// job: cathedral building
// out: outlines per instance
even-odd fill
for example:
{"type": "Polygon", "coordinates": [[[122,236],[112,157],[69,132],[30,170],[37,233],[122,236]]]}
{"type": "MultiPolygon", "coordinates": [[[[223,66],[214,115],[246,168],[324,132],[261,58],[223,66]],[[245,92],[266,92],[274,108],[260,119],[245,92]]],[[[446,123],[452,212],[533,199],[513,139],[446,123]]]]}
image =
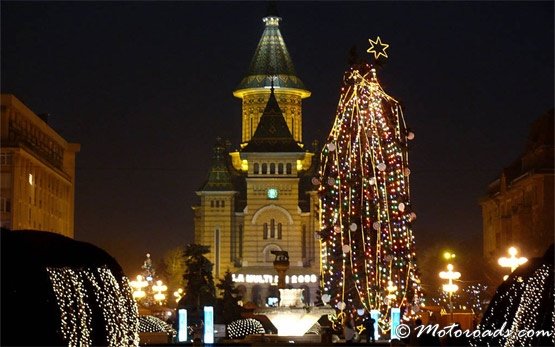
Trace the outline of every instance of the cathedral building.
{"type": "Polygon", "coordinates": [[[1,144],[0,148],[1,170],[1,203],[0,210],[2,227],[15,230],[30,229],[54,232],[73,238],[74,232],[75,159],[81,145],[74,143],[69,143],[48,125],[46,117],[37,115],[12,94],[1,94],[1,144]]]}
{"type": "Polygon", "coordinates": [[[243,302],[252,302],[259,306],[274,303],[277,296],[277,274],[273,267],[274,255],[270,252],[278,250],[288,251],[290,266],[286,279],[288,286],[295,288],[304,288],[304,301],[310,305],[315,300],[320,270],[319,242],[314,236],[319,227],[317,210],[319,197],[311,182],[318,169],[314,152],[306,149],[302,142],[302,100],[309,97],[310,93],[298,77],[279,29],[281,19],[272,7],[263,19],[264,29],[247,74],[232,95],[242,100],[242,129],[240,150],[231,151],[223,141],[218,140],[214,148],[213,160],[207,180],[196,193],[201,201],[194,208],[195,243],[211,246],[208,257],[214,265],[213,273],[215,278],[222,278],[227,270],[231,271],[234,280],[243,297],[243,302]]]}

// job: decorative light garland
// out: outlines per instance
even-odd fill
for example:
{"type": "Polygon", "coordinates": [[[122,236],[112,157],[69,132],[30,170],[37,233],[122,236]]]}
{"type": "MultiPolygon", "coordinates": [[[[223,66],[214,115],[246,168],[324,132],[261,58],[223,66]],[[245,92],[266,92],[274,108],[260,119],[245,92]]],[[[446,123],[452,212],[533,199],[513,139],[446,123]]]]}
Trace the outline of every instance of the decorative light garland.
{"type": "Polygon", "coordinates": [[[146,332],[150,333],[159,332],[163,332],[167,334],[172,338],[177,334],[176,330],[170,325],[159,318],[153,316],[147,315],[145,316],[139,316],[139,332],[141,333],[146,332]]]}
{"type": "MultiPolygon", "coordinates": [[[[549,296],[553,296],[553,284],[548,282],[553,280],[553,265],[543,264],[528,277],[516,276],[510,279],[501,287],[503,291],[491,302],[485,315],[477,329],[483,333],[479,336],[475,336],[470,342],[472,346],[495,345],[510,347],[514,346],[537,345],[541,342],[545,343],[548,340],[540,341],[542,329],[546,328],[544,321],[546,317],[539,317],[539,311],[547,308],[541,306],[549,296]],[[494,335],[484,333],[504,328],[502,333],[494,335]]],[[[553,307],[553,301],[551,301],[551,335],[549,339],[553,344],[554,340],[555,321],[553,307]]]]}
{"type": "Polygon", "coordinates": [[[231,322],[227,327],[228,336],[232,339],[240,339],[244,338],[248,335],[255,334],[264,334],[265,330],[263,326],[259,321],[252,318],[248,318],[246,319],[242,319],[231,322]]]}
{"type": "Polygon", "coordinates": [[[389,314],[391,307],[418,305],[420,288],[415,259],[414,242],[411,225],[416,216],[411,209],[407,143],[415,135],[407,129],[399,103],[383,91],[377,79],[375,69],[367,64],[352,67],[346,72],[334,124],[321,155],[321,167],[319,176],[312,181],[319,184],[321,226],[320,239],[322,243],[322,293],[330,295],[332,306],[350,313],[362,308],[368,310],[377,309],[381,311],[380,325],[383,331],[389,330],[389,314]]]}
{"type": "Polygon", "coordinates": [[[132,297],[128,279],[123,276],[119,282],[107,267],[95,268],[74,269],[67,267],[58,268],[48,267],[47,271],[49,275],[61,315],[61,333],[69,346],[89,346],[94,343],[91,339],[92,331],[92,322],[91,297],[94,297],[95,302],[101,310],[105,325],[107,342],[109,346],[138,346],[139,342],[138,329],[138,312],[136,304],[132,297]],[[85,284],[90,284],[95,291],[87,292],[85,284]]]}

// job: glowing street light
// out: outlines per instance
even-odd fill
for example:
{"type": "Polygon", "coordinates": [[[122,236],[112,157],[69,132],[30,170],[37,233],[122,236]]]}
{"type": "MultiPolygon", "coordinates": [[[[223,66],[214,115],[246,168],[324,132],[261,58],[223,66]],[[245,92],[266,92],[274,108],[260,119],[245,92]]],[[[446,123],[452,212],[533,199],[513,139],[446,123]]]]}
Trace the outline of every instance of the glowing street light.
{"type": "Polygon", "coordinates": [[[448,292],[449,300],[450,314],[451,320],[451,324],[453,321],[453,315],[452,298],[452,294],[458,290],[458,286],[455,284],[453,284],[453,280],[457,279],[461,277],[461,273],[453,271],[453,265],[448,263],[447,268],[448,271],[441,271],[438,276],[442,279],[447,279],[448,283],[442,285],[443,291],[448,292]]]}
{"type": "Polygon", "coordinates": [[[176,299],[175,299],[177,304],[180,301],[184,294],[184,292],[182,288],[180,288],[175,291],[174,292],[173,294],[176,299]]]}
{"type": "MultiPolygon", "coordinates": [[[[516,257],[516,256],[518,252],[516,248],[511,246],[508,250],[510,257],[502,257],[498,259],[498,264],[502,267],[512,268],[511,269],[511,273],[519,266],[527,262],[529,260],[525,257],[519,257],[521,258],[516,257]]],[[[503,279],[506,280],[508,277],[508,275],[505,275],[503,279]]]]}
{"type": "Polygon", "coordinates": [[[143,298],[146,296],[146,292],[142,289],[148,286],[148,281],[144,280],[144,277],[141,275],[137,275],[136,280],[134,281],[130,281],[130,285],[134,290],[132,295],[135,300],[138,300],[143,298]]]}
{"type": "Polygon", "coordinates": [[[455,258],[456,256],[456,254],[454,253],[452,253],[448,251],[447,251],[445,252],[444,252],[443,256],[445,260],[450,260],[455,258]]]}
{"type": "Polygon", "coordinates": [[[157,284],[152,285],[152,290],[157,293],[154,294],[154,298],[160,305],[165,299],[165,294],[161,293],[167,291],[167,286],[163,284],[161,280],[157,280],[156,283],[157,284]]]}

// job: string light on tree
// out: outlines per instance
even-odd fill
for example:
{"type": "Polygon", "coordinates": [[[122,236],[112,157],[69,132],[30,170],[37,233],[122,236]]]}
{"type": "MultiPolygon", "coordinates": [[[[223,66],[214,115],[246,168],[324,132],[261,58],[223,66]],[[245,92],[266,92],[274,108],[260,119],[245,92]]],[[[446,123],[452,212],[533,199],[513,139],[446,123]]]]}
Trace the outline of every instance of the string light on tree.
{"type": "MultiPolygon", "coordinates": [[[[384,92],[378,80],[376,70],[372,65],[356,62],[345,72],[338,106],[334,123],[321,154],[321,165],[319,175],[313,182],[319,183],[321,239],[322,245],[322,281],[323,295],[329,295],[331,307],[346,305],[345,312],[354,312],[358,308],[381,310],[380,325],[386,332],[389,328],[389,309],[405,302],[417,302],[420,289],[415,259],[414,240],[411,224],[416,217],[410,199],[408,157],[408,141],[415,135],[407,129],[400,103],[384,92]],[[387,286],[397,286],[395,298],[387,299],[387,286]]],[[[376,59],[388,56],[385,52],[388,46],[379,37],[375,40],[370,40],[371,46],[368,52],[373,54],[376,59]]]]}

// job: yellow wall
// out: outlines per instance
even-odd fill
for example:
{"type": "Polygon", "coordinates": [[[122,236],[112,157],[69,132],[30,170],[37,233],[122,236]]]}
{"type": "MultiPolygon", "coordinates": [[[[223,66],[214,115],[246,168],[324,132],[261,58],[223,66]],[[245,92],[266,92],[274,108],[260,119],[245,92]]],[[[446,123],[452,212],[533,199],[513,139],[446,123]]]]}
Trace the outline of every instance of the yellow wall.
{"type": "Polygon", "coordinates": [[[1,220],[2,226],[12,229],[31,229],[55,232],[70,237],[74,236],[75,157],[81,146],[66,141],[13,95],[2,94],[1,99],[1,161],[1,220]]]}
{"type": "MultiPolygon", "coordinates": [[[[242,98],[243,102],[242,113],[242,143],[246,143],[250,140],[256,129],[269,98],[270,90],[253,89],[253,92],[245,93],[242,98]]],[[[294,138],[298,142],[302,142],[302,103],[301,96],[297,93],[275,89],[276,98],[285,118],[287,124],[294,138]]]]}

